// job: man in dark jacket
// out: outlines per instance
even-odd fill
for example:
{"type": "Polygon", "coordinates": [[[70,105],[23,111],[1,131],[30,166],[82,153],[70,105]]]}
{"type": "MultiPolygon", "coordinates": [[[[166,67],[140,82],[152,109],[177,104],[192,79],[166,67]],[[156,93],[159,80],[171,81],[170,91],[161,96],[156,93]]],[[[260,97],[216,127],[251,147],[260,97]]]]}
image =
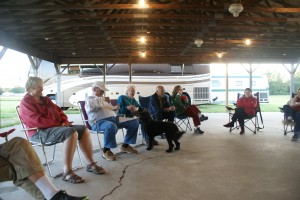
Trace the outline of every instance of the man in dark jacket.
{"type": "Polygon", "coordinates": [[[163,86],[160,86],[162,85],[156,87],[156,93],[153,94],[150,98],[150,103],[148,108],[154,120],[163,121],[161,120],[166,119],[171,122],[174,122],[175,114],[175,107],[171,105],[170,101],[169,96],[165,94],[165,90],[163,86]]]}

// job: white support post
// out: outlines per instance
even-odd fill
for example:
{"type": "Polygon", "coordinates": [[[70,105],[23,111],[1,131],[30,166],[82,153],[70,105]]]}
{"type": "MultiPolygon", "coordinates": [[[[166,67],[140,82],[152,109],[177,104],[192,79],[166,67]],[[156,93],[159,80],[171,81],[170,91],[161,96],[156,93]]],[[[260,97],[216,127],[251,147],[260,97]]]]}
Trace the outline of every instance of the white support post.
{"type": "Polygon", "coordinates": [[[61,78],[60,65],[56,64],[54,64],[54,66],[56,70],[57,74],[56,77],[57,87],[56,98],[56,102],[57,106],[62,107],[63,103],[61,102],[62,98],[61,97],[61,78]]]}
{"type": "Polygon", "coordinates": [[[226,87],[225,94],[226,92],[225,97],[226,97],[225,102],[226,106],[228,106],[229,92],[228,91],[229,87],[228,89],[229,85],[228,70],[228,63],[226,63],[226,77],[225,81],[226,87]]]}
{"type": "Polygon", "coordinates": [[[0,52],[0,61],[5,54],[7,50],[7,48],[5,47],[3,47],[0,52]]]}
{"type": "MultiPolygon", "coordinates": [[[[106,88],[106,72],[107,64],[103,64],[103,71],[102,69],[103,77],[103,83],[106,88]]],[[[106,97],[106,92],[104,94],[106,97]]]]}
{"type": "Polygon", "coordinates": [[[31,64],[31,66],[34,72],[34,76],[38,77],[39,73],[38,75],[38,70],[40,65],[42,61],[43,60],[36,57],[33,57],[29,55],[27,55],[31,64]]]}
{"type": "Polygon", "coordinates": [[[129,84],[132,84],[132,63],[129,63],[129,84]]]}
{"type": "Polygon", "coordinates": [[[282,64],[290,74],[290,96],[292,99],[292,95],[294,91],[294,77],[296,72],[299,65],[298,63],[295,67],[295,65],[296,64],[292,63],[290,69],[288,69],[288,67],[284,64],[282,64]]]}

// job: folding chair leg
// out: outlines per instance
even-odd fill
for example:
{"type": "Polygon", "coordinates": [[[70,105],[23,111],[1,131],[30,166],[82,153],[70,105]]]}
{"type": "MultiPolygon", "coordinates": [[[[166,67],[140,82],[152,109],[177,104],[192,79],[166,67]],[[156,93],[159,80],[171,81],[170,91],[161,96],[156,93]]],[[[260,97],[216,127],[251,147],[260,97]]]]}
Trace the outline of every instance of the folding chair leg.
{"type": "Polygon", "coordinates": [[[95,134],[97,134],[97,138],[99,146],[99,149],[93,150],[93,152],[97,152],[100,151],[102,156],[102,148],[99,134],[102,134],[98,132],[95,134]]]}
{"type": "MultiPolygon", "coordinates": [[[[50,165],[54,160],[56,145],[53,146],[55,146],[54,148],[53,157],[51,161],[48,161],[47,155],[45,149],[45,145],[43,144],[41,145],[45,160],[45,164],[48,170],[49,174],[50,177],[55,178],[59,177],[63,175],[63,173],[59,173],[55,175],[54,176],[51,170],[50,165]]],[[[79,169],[83,167],[83,164],[81,156],[79,150],[78,146],[77,144],[76,149],[80,160],[80,164],[78,166],[71,168],[74,170],[75,170],[79,169]]]]}

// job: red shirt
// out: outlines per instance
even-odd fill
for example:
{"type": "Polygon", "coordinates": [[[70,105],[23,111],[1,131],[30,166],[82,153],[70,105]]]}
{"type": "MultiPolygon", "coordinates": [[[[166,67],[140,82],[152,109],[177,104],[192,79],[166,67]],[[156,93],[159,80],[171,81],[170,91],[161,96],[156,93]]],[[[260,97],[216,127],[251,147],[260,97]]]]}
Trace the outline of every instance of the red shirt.
{"type": "Polygon", "coordinates": [[[255,115],[256,113],[257,103],[257,99],[255,97],[251,96],[247,98],[247,97],[244,96],[240,98],[237,101],[237,107],[243,107],[244,109],[246,114],[249,115],[255,115]]]}
{"type": "MultiPolygon", "coordinates": [[[[24,97],[20,103],[20,116],[27,128],[39,128],[44,129],[53,127],[57,127],[62,125],[64,122],[67,126],[70,125],[68,118],[59,107],[52,102],[50,98],[46,97],[40,97],[42,103],[38,103],[34,97],[27,93],[24,97]]],[[[31,137],[37,131],[29,131],[27,136],[31,137]]]]}

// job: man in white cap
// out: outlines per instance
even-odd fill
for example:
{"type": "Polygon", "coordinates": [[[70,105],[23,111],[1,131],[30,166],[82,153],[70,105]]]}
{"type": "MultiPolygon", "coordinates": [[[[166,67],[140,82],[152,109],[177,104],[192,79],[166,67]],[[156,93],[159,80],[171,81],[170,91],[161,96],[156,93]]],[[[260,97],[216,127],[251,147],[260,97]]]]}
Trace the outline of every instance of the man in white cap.
{"type": "Polygon", "coordinates": [[[135,119],[123,122],[120,123],[115,111],[119,109],[119,106],[114,106],[110,104],[110,99],[107,97],[103,97],[104,93],[108,90],[103,83],[97,81],[92,84],[93,95],[88,97],[86,101],[85,107],[89,118],[92,122],[91,125],[93,130],[104,131],[104,146],[102,154],[105,159],[110,160],[116,160],[116,155],[109,149],[117,147],[116,136],[119,128],[126,128],[127,132],[124,139],[124,143],[121,145],[120,150],[121,152],[132,153],[138,153],[137,150],[131,147],[130,144],[135,144],[139,125],[139,120],[135,119]]]}

